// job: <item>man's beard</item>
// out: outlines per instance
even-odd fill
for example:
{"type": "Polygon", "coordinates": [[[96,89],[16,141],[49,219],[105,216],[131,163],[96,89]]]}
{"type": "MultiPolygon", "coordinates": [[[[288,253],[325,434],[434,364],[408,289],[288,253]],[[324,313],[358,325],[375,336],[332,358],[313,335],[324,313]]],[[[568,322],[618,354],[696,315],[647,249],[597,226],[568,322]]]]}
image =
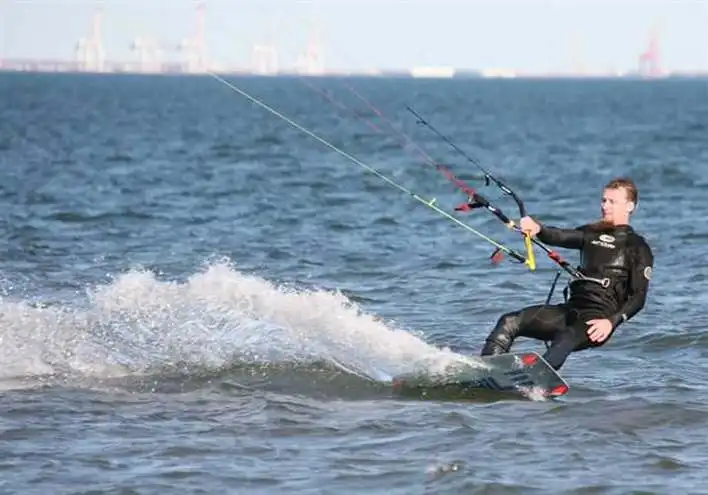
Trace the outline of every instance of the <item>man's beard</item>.
{"type": "Polygon", "coordinates": [[[588,228],[593,231],[600,231],[615,227],[614,226],[614,223],[611,222],[603,219],[600,219],[590,224],[589,223],[588,228]]]}

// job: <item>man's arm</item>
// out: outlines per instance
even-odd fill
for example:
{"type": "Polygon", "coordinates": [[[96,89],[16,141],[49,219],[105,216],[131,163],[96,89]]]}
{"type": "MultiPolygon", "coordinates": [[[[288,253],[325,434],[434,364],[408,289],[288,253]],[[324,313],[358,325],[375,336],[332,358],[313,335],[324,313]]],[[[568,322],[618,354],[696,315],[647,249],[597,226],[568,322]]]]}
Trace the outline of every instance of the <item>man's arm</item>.
{"type": "Polygon", "coordinates": [[[581,227],[570,229],[566,229],[543,225],[539,223],[541,229],[537,236],[538,240],[549,245],[573,249],[582,249],[585,235],[583,227],[581,227]]]}
{"type": "Polygon", "coordinates": [[[618,312],[609,318],[613,325],[613,329],[617,327],[634,316],[644,307],[652,272],[654,259],[653,254],[650,248],[645,242],[641,242],[637,249],[633,266],[630,273],[629,290],[627,301],[622,306],[618,312]]]}

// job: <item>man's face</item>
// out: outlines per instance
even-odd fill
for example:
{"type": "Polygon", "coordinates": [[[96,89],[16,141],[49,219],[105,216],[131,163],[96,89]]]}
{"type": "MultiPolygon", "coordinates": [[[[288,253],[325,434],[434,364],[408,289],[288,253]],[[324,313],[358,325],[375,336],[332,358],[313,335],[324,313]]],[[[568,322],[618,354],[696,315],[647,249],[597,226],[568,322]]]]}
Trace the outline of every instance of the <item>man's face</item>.
{"type": "Polygon", "coordinates": [[[602,217],[604,221],[614,224],[624,224],[628,222],[629,215],[634,206],[632,202],[628,200],[627,191],[623,188],[615,188],[613,189],[605,189],[602,196],[601,207],[602,217]]]}

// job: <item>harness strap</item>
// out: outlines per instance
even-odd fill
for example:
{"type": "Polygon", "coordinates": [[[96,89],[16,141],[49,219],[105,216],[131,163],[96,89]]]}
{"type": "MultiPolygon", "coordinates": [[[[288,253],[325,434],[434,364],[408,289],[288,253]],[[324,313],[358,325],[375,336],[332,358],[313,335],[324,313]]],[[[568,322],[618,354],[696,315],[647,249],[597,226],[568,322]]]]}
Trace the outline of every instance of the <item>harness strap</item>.
{"type": "Polygon", "coordinates": [[[571,281],[571,283],[579,281],[588,281],[595,282],[599,284],[604,288],[608,288],[609,287],[611,283],[611,279],[608,277],[600,278],[588,277],[583,275],[582,278],[579,278],[575,280],[571,281]]]}
{"type": "MultiPolygon", "coordinates": [[[[550,289],[546,299],[545,303],[547,306],[550,302],[554,291],[561,274],[561,270],[558,270],[554,278],[550,289]]],[[[563,290],[564,298],[567,302],[567,287],[563,290]]],[[[544,341],[545,346],[547,350],[551,347],[548,341],[544,341]]]]}

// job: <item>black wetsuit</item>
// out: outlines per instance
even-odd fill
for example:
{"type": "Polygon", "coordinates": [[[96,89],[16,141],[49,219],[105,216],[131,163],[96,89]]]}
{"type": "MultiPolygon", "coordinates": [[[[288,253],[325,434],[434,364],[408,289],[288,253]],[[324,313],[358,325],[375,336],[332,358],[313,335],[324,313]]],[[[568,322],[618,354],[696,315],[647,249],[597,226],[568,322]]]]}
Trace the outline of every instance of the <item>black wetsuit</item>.
{"type": "Polygon", "coordinates": [[[602,345],[609,340],[617,327],[637,314],[644,306],[653,264],[653,253],[646,241],[629,226],[587,225],[572,229],[564,229],[542,226],[537,238],[548,245],[581,250],[580,273],[588,279],[573,279],[569,285],[569,297],[565,303],[549,305],[534,305],[503,315],[487,338],[481,355],[501,354],[509,351],[515,338],[520,336],[552,342],[544,357],[556,370],[561,367],[570,353],[602,345]],[[613,324],[612,332],[604,342],[591,342],[587,334],[587,320],[608,318],[613,324]]]}

